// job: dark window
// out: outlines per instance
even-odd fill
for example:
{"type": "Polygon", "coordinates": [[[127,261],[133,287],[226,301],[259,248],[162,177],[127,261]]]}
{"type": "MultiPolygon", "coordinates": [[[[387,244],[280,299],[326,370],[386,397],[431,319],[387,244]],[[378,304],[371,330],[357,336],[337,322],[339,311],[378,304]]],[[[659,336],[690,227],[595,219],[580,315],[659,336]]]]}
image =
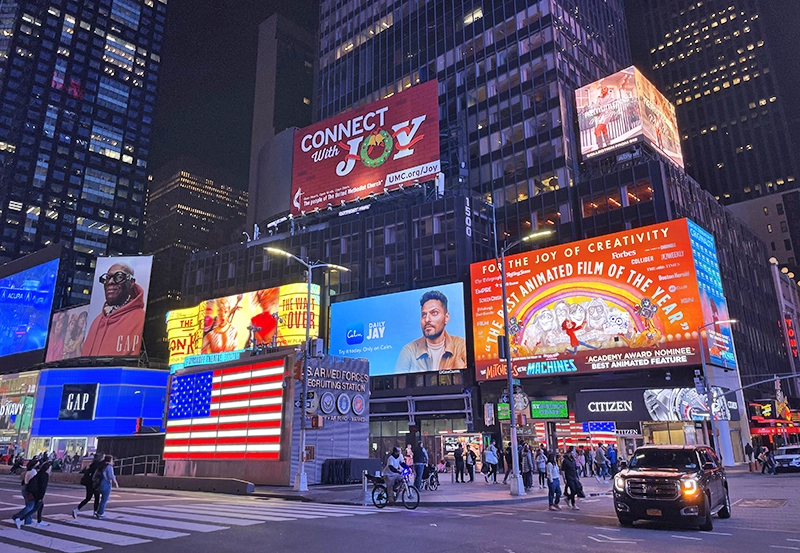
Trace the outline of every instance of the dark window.
{"type": "Polygon", "coordinates": [[[786,251],[790,251],[792,250],[792,246],[791,241],[790,239],[785,239],[784,242],[784,246],[786,251]]]}
{"type": "Polygon", "coordinates": [[[777,213],[779,215],[783,215],[784,213],[784,207],[782,203],[780,203],[776,205],[777,213]]]}

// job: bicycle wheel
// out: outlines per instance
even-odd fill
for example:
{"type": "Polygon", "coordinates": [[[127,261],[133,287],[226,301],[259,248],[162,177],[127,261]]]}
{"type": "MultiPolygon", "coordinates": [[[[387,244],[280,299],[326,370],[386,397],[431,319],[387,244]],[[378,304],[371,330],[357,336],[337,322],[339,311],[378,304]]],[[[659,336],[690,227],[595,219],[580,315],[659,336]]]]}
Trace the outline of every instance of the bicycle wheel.
{"type": "Polygon", "coordinates": [[[428,485],[429,483],[429,488],[434,491],[438,489],[439,485],[439,481],[437,476],[433,475],[429,480],[428,485]]]}
{"type": "Polygon", "coordinates": [[[377,485],[373,488],[372,495],[372,501],[375,506],[380,509],[384,508],[388,502],[388,493],[386,487],[382,485],[377,485]]]}
{"type": "Polygon", "coordinates": [[[416,509],[419,504],[420,499],[420,495],[418,489],[414,486],[409,485],[405,487],[402,493],[402,497],[403,503],[406,509],[412,510],[416,509]]]}

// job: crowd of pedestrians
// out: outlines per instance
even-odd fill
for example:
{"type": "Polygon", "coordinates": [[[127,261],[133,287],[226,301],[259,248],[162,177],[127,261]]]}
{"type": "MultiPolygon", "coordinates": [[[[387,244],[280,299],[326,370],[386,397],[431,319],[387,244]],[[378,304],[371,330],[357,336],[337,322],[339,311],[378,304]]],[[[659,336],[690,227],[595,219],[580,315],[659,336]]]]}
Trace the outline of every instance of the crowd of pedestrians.
{"type": "MultiPolygon", "coordinates": [[[[43,453],[29,460],[22,474],[21,485],[25,506],[18,512],[12,516],[12,521],[18,529],[23,525],[48,526],[48,522],[43,522],[42,517],[45,496],[47,491],[50,475],[54,469],[55,462],[47,454],[43,453]],[[32,522],[34,513],[36,517],[36,523],[32,522]]],[[[73,510],[73,517],[77,519],[77,514],[90,500],[94,499],[94,517],[100,519],[104,518],[105,507],[109,499],[112,486],[119,487],[113,467],[113,457],[109,455],[96,454],[91,464],[81,471],[82,475],[80,482],[86,489],[85,499],[73,510]]],[[[75,470],[81,469],[79,463],[75,470]]]]}

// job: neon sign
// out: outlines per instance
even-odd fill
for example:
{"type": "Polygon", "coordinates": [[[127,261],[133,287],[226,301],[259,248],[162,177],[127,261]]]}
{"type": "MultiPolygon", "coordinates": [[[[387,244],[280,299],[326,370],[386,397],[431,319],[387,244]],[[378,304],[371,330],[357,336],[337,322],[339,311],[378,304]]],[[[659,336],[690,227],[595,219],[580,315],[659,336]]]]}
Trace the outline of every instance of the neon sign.
{"type": "Polygon", "coordinates": [[[798,351],[798,345],[796,332],[793,325],[793,320],[791,316],[785,315],[784,319],[788,341],[789,346],[792,354],[796,360],[800,355],[798,351]]]}

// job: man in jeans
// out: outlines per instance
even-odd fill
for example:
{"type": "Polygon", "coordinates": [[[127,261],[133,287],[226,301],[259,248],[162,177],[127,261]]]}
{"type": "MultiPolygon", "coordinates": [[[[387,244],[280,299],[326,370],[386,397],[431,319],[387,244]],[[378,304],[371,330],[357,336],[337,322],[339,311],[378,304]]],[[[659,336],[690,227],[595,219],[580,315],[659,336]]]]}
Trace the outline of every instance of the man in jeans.
{"type": "Polygon", "coordinates": [[[388,458],[385,466],[383,472],[384,479],[386,483],[388,495],[388,499],[390,504],[395,502],[394,490],[395,486],[402,478],[402,471],[404,467],[406,467],[400,448],[396,446],[393,449],[391,454],[388,458]]]}
{"type": "Polygon", "coordinates": [[[423,442],[420,440],[412,450],[412,454],[415,474],[415,484],[418,490],[422,491],[422,481],[424,469],[428,462],[428,458],[423,446],[423,442]]]}
{"type": "Polygon", "coordinates": [[[602,480],[605,484],[607,481],[607,474],[608,476],[607,467],[608,461],[602,444],[598,444],[597,448],[595,452],[595,457],[594,461],[597,468],[595,477],[598,482],[602,480]]]}

